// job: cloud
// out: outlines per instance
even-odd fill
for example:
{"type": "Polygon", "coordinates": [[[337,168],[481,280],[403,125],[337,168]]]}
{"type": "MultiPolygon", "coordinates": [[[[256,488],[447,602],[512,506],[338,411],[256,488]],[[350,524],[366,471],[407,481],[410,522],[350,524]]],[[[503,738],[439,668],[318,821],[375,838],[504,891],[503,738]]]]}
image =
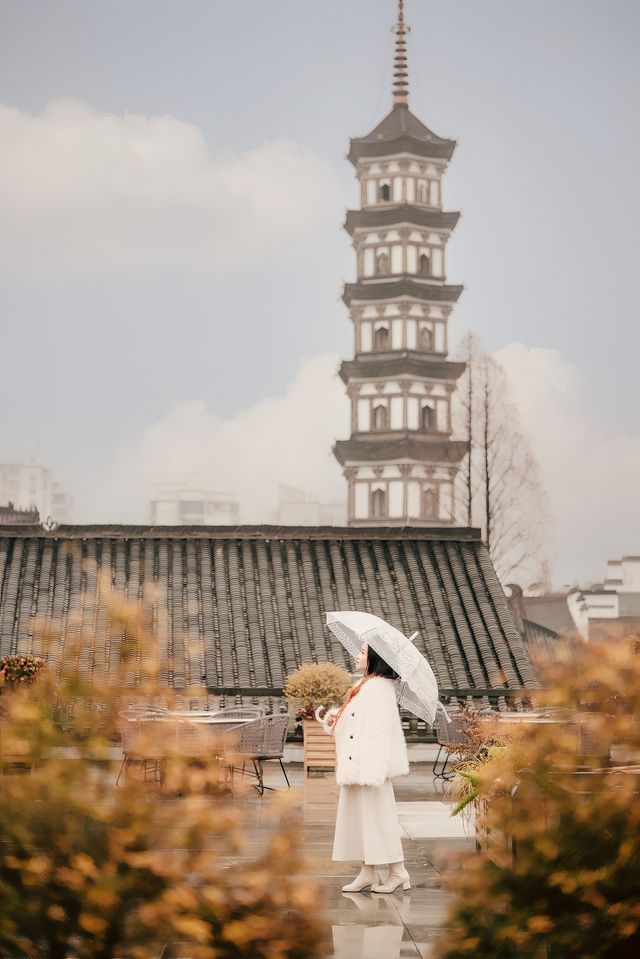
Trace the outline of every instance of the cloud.
{"type": "Polygon", "coordinates": [[[556,519],[557,555],[555,565],[555,579],[560,584],[587,583],[604,577],[606,559],[638,552],[640,541],[640,511],[637,506],[640,475],[640,434],[634,435],[593,418],[589,412],[585,382],[578,368],[564,359],[558,351],[528,347],[520,343],[511,343],[496,353],[507,374],[525,428],[542,471],[542,477],[551,499],[556,519]]]}
{"type": "MultiPolygon", "coordinates": [[[[147,522],[149,489],[152,482],[180,480],[188,471],[206,475],[210,488],[233,492],[240,504],[242,522],[273,523],[277,505],[277,485],[281,483],[305,489],[325,502],[346,498],[346,482],[330,451],[335,439],[349,434],[349,404],[337,375],[338,355],[327,354],[303,361],[296,376],[282,396],[264,398],[228,420],[218,419],[198,400],[181,402],[110,456],[108,462],[100,465],[99,478],[84,486],[91,491],[79,504],[78,521],[147,522]]],[[[507,375],[556,517],[555,581],[558,585],[579,582],[583,585],[603,575],[606,558],[637,551],[640,540],[640,511],[636,508],[640,473],[640,438],[592,420],[587,410],[584,380],[579,370],[556,351],[529,347],[513,342],[496,353],[507,375]]]]}
{"type": "Polygon", "coordinates": [[[311,152],[283,138],[243,152],[211,153],[199,128],[169,116],[116,115],[98,112],[79,99],[60,98],[51,100],[37,116],[0,104],[0,268],[6,275],[47,276],[122,273],[170,267],[214,274],[288,254],[324,234],[334,238],[344,202],[330,167],[311,152]]]}
{"type": "Polygon", "coordinates": [[[99,469],[99,476],[85,479],[85,494],[78,497],[77,521],[86,522],[148,522],[150,490],[152,483],[181,481],[189,472],[205,477],[208,490],[231,491],[240,504],[242,523],[273,523],[276,517],[278,484],[282,483],[308,491],[327,501],[346,500],[346,483],[330,449],[335,439],[349,435],[349,408],[343,385],[336,375],[339,358],[331,353],[303,361],[295,378],[282,396],[264,398],[226,421],[210,413],[201,400],[180,402],[128,443],[115,451],[99,469]]]}

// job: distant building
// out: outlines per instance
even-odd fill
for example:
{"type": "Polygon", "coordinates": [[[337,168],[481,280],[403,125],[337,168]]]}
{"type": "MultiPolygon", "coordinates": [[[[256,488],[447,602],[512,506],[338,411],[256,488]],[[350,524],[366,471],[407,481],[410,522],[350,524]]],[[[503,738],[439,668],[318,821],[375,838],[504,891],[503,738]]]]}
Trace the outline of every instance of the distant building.
{"type": "Polygon", "coordinates": [[[585,642],[611,637],[620,639],[633,634],[640,635],[640,556],[630,556],[608,562],[605,577],[602,583],[592,585],[587,588],[575,588],[567,592],[558,592],[535,596],[525,596],[521,588],[513,584],[508,587],[511,593],[509,601],[516,621],[524,632],[541,631],[558,636],[579,635],[585,642]]]}
{"type": "Polygon", "coordinates": [[[64,524],[71,521],[72,499],[65,484],[58,480],[50,469],[33,461],[28,463],[8,463],[0,464],[0,503],[10,503],[17,509],[23,511],[37,511],[43,522],[51,521],[57,524],[64,524]]]}
{"type": "Polygon", "coordinates": [[[150,505],[150,523],[155,526],[173,525],[186,526],[200,526],[237,525],[239,521],[239,505],[230,493],[213,492],[187,483],[175,483],[173,484],[159,484],[153,487],[150,505]]]}
{"type": "Polygon", "coordinates": [[[33,525],[40,525],[40,518],[37,508],[24,510],[18,509],[10,502],[6,505],[0,505],[0,525],[14,525],[18,524],[33,525]]]}
{"type": "Polygon", "coordinates": [[[587,589],[572,591],[567,598],[569,609],[578,630],[585,639],[592,641],[610,636],[620,639],[632,634],[640,634],[640,556],[631,556],[608,562],[605,579],[601,584],[596,584],[587,589]]]}
{"type": "Polygon", "coordinates": [[[330,502],[321,502],[314,495],[302,490],[287,486],[279,485],[278,490],[278,506],[277,521],[278,525],[315,527],[322,526],[345,526],[347,519],[347,509],[345,500],[330,502]]]}
{"type": "Polygon", "coordinates": [[[360,189],[360,208],[348,211],[345,225],[356,254],[356,282],[346,284],[343,297],[354,327],[355,356],[341,365],[340,373],[351,402],[351,438],[336,442],[334,450],[348,484],[348,525],[439,526],[455,524],[455,477],[469,445],[452,436],[451,397],[466,365],[448,360],[448,320],[463,287],[446,283],[446,246],[460,214],[443,210],[442,181],[456,144],[435,134],[409,110],[405,27],[402,0],[398,1],[392,110],[367,136],[351,139],[348,160],[353,164],[360,189]]]}

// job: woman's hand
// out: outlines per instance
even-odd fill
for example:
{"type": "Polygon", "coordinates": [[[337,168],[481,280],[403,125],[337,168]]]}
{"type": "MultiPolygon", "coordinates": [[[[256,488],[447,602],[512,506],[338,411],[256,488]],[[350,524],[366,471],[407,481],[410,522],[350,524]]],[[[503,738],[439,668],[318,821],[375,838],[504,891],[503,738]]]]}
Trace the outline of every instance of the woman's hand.
{"type": "Polygon", "coordinates": [[[326,733],[329,733],[335,723],[338,710],[334,707],[328,710],[327,707],[321,706],[315,710],[315,717],[317,721],[321,723],[326,733]]]}

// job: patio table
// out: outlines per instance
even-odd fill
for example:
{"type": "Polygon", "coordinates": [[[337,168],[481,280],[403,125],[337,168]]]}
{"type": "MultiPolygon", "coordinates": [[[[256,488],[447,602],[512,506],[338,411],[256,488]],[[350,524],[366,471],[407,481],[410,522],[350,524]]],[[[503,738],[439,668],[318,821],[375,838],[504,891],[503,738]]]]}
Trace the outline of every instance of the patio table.
{"type": "Polygon", "coordinates": [[[152,763],[154,770],[153,778],[162,785],[164,778],[164,765],[171,756],[188,755],[204,757],[208,755],[218,760],[228,772],[229,767],[225,757],[225,749],[233,749],[233,742],[228,735],[253,720],[247,717],[223,716],[203,711],[161,710],[138,711],[134,709],[122,714],[122,735],[124,759],[116,784],[131,762],[136,760],[142,762],[145,778],[147,774],[147,763],[152,763]],[[201,730],[202,734],[198,736],[195,730],[201,730]],[[212,746],[208,745],[209,733],[212,746]],[[215,736],[221,737],[217,742],[215,736]]]}
{"type": "Polygon", "coordinates": [[[497,718],[498,722],[518,724],[541,723],[557,723],[562,721],[556,718],[546,716],[542,713],[503,712],[497,714],[497,718]]]}
{"type": "Polygon", "coordinates": [[[197,713],[171,711],[166,715],[168,720],[174,719],[185,720],[192,723],[208,725],[235,727],[253,721],[254,717],[238,717],[216,716],[215,714],[197,713]]]}

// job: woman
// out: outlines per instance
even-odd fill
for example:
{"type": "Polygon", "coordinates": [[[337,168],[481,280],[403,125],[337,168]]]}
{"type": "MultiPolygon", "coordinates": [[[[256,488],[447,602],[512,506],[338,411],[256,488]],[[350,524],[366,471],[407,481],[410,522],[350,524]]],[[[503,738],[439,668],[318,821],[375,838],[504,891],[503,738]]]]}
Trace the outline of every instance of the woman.
{"type": "Polygon", "coordinates": [[[401,886],[406,890],[410,888],[410,878],[405,868],[400,829],[391,778],[409,773],[406,745],[398,711],[394,684],[397,674],[372,648],[364,644],[356,658],[356,670],[364,670],[365,675],[351,690],[342,707],[329,710],[321,720],[326,732],[334,734],[336,746],[336,781],[340,786],[340,791],[333,852],[333,861],[361,861],[362,867],[357,877],[343,888],[343,892],[360,892],[370,887],[372,892],[391,893],[401,886]],[[381,884],[375,866],[389,865],[389,878],[381,884]]]}

